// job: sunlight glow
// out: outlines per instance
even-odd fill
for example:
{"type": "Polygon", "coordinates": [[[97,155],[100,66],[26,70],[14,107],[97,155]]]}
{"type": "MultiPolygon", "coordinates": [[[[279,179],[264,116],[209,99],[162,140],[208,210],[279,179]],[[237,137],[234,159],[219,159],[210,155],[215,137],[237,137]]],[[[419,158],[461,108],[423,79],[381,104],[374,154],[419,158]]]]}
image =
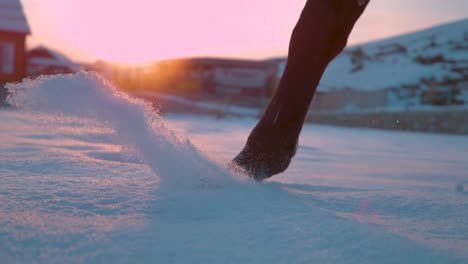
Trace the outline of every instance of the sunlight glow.
{"type": "MultiPolygon", "coordinates": [[[[235,1],[219,0],[200,0],[196,1],[180,0],[165,1],[161,0],[134,0],[130,1],[98,0],[65,1],[61,0],[21,0],[33,34],[28,39],[28,46],[32,47],[41,44],[64,52],[73,59],[88,61],[100,59],[116,62],[133,63],[151,62],[160,59],[191,56],[218,56],[260,58],[286,55],[290,34],[306,0],[239,0],[235,1]]],[[[468,2],[464,0],[452,0],[450,5],[441,0],[378,0],[372,1],[367,11],[359,22],[349,40],[350,44],[386,37],[466,17],[468,2]]]]}

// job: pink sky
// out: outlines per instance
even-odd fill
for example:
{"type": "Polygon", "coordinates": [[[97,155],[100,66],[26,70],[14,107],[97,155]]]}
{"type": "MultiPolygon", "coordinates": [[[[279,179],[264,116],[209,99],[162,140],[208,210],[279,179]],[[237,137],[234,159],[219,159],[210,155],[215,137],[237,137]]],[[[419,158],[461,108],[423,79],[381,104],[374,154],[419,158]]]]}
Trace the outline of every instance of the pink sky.
{"type": "MultiPolygon", "coordinates": [[[[118,62],[140,63],[166,58],[203,55],[258,58],[286,55],[290,33],[306,0],[130,0],[21,0],[33,34],[28,39],[28,46],[45,45],[63,52],[73,59],[81,61],[90,61],[101,59],[118,62]]],[[[350,38],[350,43],[358,43],[416,30],[434,25],[467,17],[468,0],[371,0],[371,4],[350,38]]]]}

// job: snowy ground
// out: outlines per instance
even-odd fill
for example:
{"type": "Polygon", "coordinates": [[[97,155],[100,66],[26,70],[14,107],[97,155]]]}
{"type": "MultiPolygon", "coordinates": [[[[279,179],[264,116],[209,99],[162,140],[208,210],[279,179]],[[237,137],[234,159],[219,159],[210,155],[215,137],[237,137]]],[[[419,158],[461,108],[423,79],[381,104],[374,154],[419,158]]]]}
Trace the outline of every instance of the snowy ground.
{"type": "Polygon", "coordinates": [[[455,186],[468,182],[468,137],[395,132],[306,125],[297,157],[288,171],[268,182],[256,184],[228,172],[221,167],[239,151],[255,121],[251,119],[216,119],[197,116],[169,116],[163,120],[147,109],[144,104],[121,95],[93,75],[81,74],[29,82],[15,87],[13,104],[20,110],[0,109],[0,263],[468,263],[468,193],[455,190],[455,186]]]}

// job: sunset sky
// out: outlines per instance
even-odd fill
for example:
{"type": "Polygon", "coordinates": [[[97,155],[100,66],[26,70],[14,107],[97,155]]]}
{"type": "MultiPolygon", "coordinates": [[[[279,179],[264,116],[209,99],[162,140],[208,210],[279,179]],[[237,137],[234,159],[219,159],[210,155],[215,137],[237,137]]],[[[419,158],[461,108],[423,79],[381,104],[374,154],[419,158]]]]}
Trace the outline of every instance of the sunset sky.
{"type": "MultiPolygon", "coordinates": [[[[33,47],[40,44],[48,46],[64,53],[76,61],[92,61],[99,59],[117,62],[137,63],[166,58],[210,55],[252,58],[262,58],[286,54],[290,33],[306,0],[130,0],[21,0],[33,34],[28,39],[28,46],[33,47]]],[[[372,0],[367,11],[358,24],[350,39],[351,44],[382,38],[468,17],[468,0],[372,0]]]]}

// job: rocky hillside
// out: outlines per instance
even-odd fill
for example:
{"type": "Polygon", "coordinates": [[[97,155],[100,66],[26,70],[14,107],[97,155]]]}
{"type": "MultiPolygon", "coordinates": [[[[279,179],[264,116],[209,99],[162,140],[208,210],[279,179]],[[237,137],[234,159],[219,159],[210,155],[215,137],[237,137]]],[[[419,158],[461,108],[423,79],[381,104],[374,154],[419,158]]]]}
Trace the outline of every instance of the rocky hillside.
{"type": "MultiPolygon", "coordinates": [[[[369,90],[388,89],[394,97],[394,103],[407,104],[417,104],[425,100],[435,101],[430,104],[443,104],[445,99],[450,104],[461,104],[463,100],[468,104],[468,42],[468,19],[432,28],[417,32],[359,45],[349,47],[330,64],[322,79],[319,90],[323,91],[341,89],[369,90]],[[426,98],[429,92],[437,98],[426,98]],[[448,92],[449,94],[441,97],[437,95],[448,92]]],[[[284,60],[280,65],[280,70],[284,65],[284,60]]]]}

